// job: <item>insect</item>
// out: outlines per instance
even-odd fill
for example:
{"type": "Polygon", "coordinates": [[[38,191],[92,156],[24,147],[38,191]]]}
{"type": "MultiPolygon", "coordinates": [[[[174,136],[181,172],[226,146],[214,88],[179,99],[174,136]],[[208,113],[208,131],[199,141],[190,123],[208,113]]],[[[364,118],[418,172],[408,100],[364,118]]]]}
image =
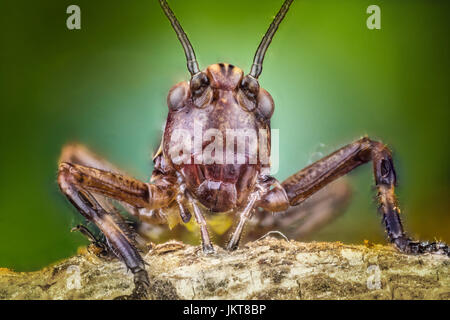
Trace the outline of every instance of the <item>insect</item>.
{"type": "MultiPolygon", "coordinates": [[[[450,254],[447,244],[412,241],[405,233],[399,215],[400,211],[394,191],[396,184],[396,175],[390,150],[380,142],[364,137],[339,149],[280,182],[269,174],[270,164],[248,150],[234,150],[239,141],[229,138],[225,132],[229,130],[247,130],[257,132],[257,148],[252,150],[260,154],[263,148],[270,154],[270,119],[274,111],[274,103],[269,93],[260,87],[258,79],[261,74],[265,53],[293,0],[286,0],[275,17],[257,49],[249,74],[245,75],[243,70],[230,64],[221,63],[211,65],[201,72],[192,45],[166,1],[160,0],[160,4],[182,44],[187,61],[187,67],[191,77],[189,82],[181,82],[170,89],[167,100],[169,108],[161,145],[154,158],[154,169],[149,183],[131,178],[81,145],[67,145],[63,149],[59,164],[58,181],[61,191],[86,219],[96,225],[103,234],[109,247],[134,275],[135,287],[131,298],[146,296],[150,284],[144,263],[135,244],[133,233],[108,199],[115,200],[140,221],[156,224],[163,224],[176,217],[180,222],[189,223],[193,216],[200,230],[203,253],[214,253],[205,216],[223,212],[236,218],[236,223],[226,247],[229,251],[237,249],[244,229],[256,209],[266,212],[283,212],[297,206],[328,184],[363,164],[372,161],[379,207],[389,240],[402,252],[418,254],[429,252],[450,254]],[[189,147],[173,152],[175,136],[196,140],[195,124],[216,134],[214,140],[201,141],[198,149],[189,147]],[[231,161],[208,161],[224,159],[220,155],[220,150],[226,148],[231,151],[231,161]],[[215,149],[210,154],[210,158],[196,161],[200,154],[204,156],[214,141],[215,149]],[[227,137],[226,141],[219,142],[219,135],[227,137]],[[243,163],[234,160],[242,155],[243,163]]],[[[251,144],[247,136],[242,139],[251,144]]]]}

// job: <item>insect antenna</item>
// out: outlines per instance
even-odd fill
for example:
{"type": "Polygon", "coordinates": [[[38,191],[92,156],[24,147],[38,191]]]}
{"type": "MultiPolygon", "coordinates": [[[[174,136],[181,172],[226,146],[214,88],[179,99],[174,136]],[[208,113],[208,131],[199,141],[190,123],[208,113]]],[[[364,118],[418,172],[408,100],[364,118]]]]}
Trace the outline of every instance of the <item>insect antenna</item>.
{"type": "Polygon", "coordinates": [[[159,0],[161,6],[163,10],[170,22],[177,35],[177,36],[183,47],[187,61],[187,68],[191,75],[194,75],[200,72],[199,68],[193,48],[186,34],[168,4],[166,0],[159,0]]]}
{"type": "Polygon", "coordinates": [[[257,79],[260,75],[262,71],[262,65],[266,51],[271,42],[273,37],[279,26],[281,22],[285,16],[293,0],[285,0],[283,4],[267,31],[260,43],[256,52],[254,58],[250,73],[249,75],[257,79]]]}

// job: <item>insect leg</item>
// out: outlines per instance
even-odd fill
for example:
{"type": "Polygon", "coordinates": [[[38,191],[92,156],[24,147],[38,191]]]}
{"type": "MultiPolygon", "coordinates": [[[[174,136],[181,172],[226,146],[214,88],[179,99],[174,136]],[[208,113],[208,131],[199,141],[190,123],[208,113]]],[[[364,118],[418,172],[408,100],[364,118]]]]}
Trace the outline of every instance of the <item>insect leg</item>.
{"type": "Polygon", "coordinates": [[[134,245],[132,240],[100,205],[92,195],[81,188],[76,184],[71,182],[70,174],[63,169],[60,173],[58,179],[59,184],[62,191],[68,199],[86,219],[93,222],[101,231],[105,235],[108,244],[117,257],[124,262],[127,267],[134,274],[135,286],[133,293],[133,297],[137,298],[146,295],[149,282],[144,262],[134,245]]]}
{"type": "Polygon", "coordinates": [[[169,204],[175,195],[175,190],[165,182],[148,184],[124,175],[90,167],[83,166],[66,162],[62,162],[59,166],[59,175],[64,174],[69,179],[71,183],[79,185],[88,192],[97,193],[102,195],[128,204],[137,208],[155,209],[169,204]]]}
{"type": "Polygon", "coordinates": [[[106,243],[100,239],[97,239],[95,236],[86,226],[82,225],[78,225],[70,230],[72,231],[70,232],[78,231],[89,240],[91,244],[100,249],[102,254],[106,254],[108,252],[108,248],[106,243]]]}
{"type": "Polygon", "coordinates": [[[200,228],[201,237],[202,241],[202,245],[203,251],[205,254],[214,253],[214,249],[207,229],[207,224],[199,206],[198,205],[196,200],[188,193],[187,194],[187,195],[192,204],[196,221],[200,228]]]}
{"type": "Polygon", "coordinates": [[[120,174],[108,171],[65,162],[61,162],[59,166],[58,181],[60,188],[64,194],[85,218],[94,223],[105,236],[109,246],[116,256],[124,262],[134,275],[135,288],[130,298],[138,298],[146,295],[149,284],[148,276],[142,259],[135,246],[133,236],[119,215],[112,211],[108,211],[101,205],[108,203],[102,199],[110,198],[126,203],[137,208],[145,207],[151,209],[166,205],[172,200],[175,192],[166,182],[158,184],[148,184],[120,174]],[[101,199],[101,203],[96,199],[101,199]]]}
{"type": "Polygon", "coordinates": [[[419,242],[411,240],[404,232],[400,217],[400,211],[394,191],[396,183],[396,175],[390,150],[383,144],[365,137],[338,150],[326,157],[314,163],[285,180],[282,185],[286,192],[291,206],[295,206],[301,203],[326,185],[351,171],[357,167],[372,160],[376,186],[378,193],[379,210],[382,214],[386,230],[390,241],[401,251],[407,253],[418,253],[433,252],[445,254],[449,255],[449,249],[447,245],[443,243],[437,243],[419,242]]]}
{"type": "MultiPolygon", "coordinates": [[[[102,157],[92,151],[84,145],[79,143],[70,143],[63,146],[59,162],[59,163],[66,162],[103,170],[119,174],[126,175],[126,173],[122,170],[102,157]]],[[[98,194],[92,194],[100,204],[106,211],[110,212],[115,209],[108,198],[98,194]]],[[[126,211],[135,216],[139,215],[137,208],[126,203],[121,202],[121,205],[126,211]]]]}
{"type": "Polygon", "coordinates": [[[248,203],[246,205],[239,215],[239,221],[235,229],[232,234],[231,238],[227,245],[227,250],[233,250],[237,249],[241,238],[244,227],[246,223],[249,219],[251,216],[254,207],[258,197],[258,193],[254,193],[250,195],[248,203]]]}

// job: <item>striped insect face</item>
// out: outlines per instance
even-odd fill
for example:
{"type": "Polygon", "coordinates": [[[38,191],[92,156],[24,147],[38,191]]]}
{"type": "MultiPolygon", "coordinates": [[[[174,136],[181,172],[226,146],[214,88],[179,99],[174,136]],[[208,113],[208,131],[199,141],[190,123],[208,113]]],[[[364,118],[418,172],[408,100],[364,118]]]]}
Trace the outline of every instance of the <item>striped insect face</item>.
{"type": "Polygon", "coordinates": [[[257,177],[266,164],[258,153],[270,151],[270,118],[272,111],[266,113],[268,109],[273,110],[273,100],[265,90],[260,88],[256,79],[247,79],[240,68],[224,63],[218,63],[210,66],[193,77],[190,83],[186,82],[179,83],[172,88],[168,96],[169,110],[163,140],[163,152],[171,166],[181,174],[188,188],[202,204],[213,211],[224,212],[239,206],[246,200],[256,181],[257,177]],[[244,143],[242,151],[240,147],[240,143],[244,143]],[[255,144],[250,147],[250,141],[255,144]]]}

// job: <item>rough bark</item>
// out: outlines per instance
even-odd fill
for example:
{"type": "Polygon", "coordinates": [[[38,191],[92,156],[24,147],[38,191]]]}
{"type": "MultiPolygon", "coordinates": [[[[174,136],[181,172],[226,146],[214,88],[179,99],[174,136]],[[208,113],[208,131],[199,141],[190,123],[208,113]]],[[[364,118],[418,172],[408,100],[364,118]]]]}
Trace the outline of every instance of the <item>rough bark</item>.
{"type": "MultiPolygon", "coordinates": [[[[216,247],[218,253],[208,256],[203,255],[200,248],[175,242],[154,246],[145,256],[151,281],[152,299],[450,299],[450,258],[438,255],[409,256],[398,252],[389,246],[377,245],[346,245],[339,243],[302,243],[271,238],[267,238],[247,244],[232,254],[216,247]]],[[[111,299],[117,296],[130,293],[133,287],[132,276],[118,260],[101,258],[83,248],[77,255],[35,272],[17,273],[7,269],[0,269],[0,299],[111,299]]]]}

